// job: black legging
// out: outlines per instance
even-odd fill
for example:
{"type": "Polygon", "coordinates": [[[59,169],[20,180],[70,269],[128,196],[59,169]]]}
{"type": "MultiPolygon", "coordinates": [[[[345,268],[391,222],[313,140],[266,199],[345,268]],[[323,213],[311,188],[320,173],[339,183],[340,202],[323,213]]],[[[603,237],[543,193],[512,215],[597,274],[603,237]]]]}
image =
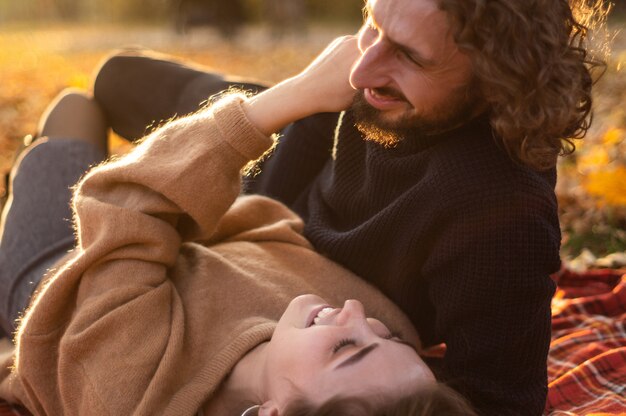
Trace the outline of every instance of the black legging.
{"type": "MultiPolygon", "coordinates": [[[[105,61],[97,75],[94,87],[94,96],[107,115],[109,123],[117,134],[130,140],[143,137],[150,127],[167,119],[196,111],[212,96],[233,87],[256,93],[268,87],[248,80],[242,80],[208,71],[204,68],[183,63],[148,52],[136,51],[118,54],[105,61]]],[[[338,115],[325,113],[311,116],[290,125],[281,132],[280,144],[271,157],[262,164],[262,174],[244,178],[244,193],[257,193],[272,197],[290,206],[299,197],[330,158],[338,115]],[[295,160],[299,167],[297,175],[287,174],[285,164],[293,165],[295,160]]]]}
{"type": "Polygon", "coordinates": [[[233,87],[256,93],[265,90],[267,86],[248,81],[241,81],[172,60],[162,59],[154,54],[138,51],[115,55],[105,61],[97,73],[94,88],[94,97],[103,109],[113,130],[119,135],[129,140],[141,138],[152,127],[175,116],[186,115],[199,109],[212,96],[233,87]]]}

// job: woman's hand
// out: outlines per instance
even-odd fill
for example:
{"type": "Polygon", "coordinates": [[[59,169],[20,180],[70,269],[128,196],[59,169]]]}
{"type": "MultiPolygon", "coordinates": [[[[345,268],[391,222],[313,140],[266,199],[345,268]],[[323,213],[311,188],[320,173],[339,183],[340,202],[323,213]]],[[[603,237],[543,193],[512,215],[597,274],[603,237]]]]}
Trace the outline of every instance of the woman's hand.
{"type": "Polygon", "coordinates": [[[336,39],[301,73],[280,83],[258,95],[251,98],[244,105],[244,109],[252,124],[265,134],[275,133],[288,124],[294,121],[319,112],[337,112],[345,109],[351,104],[355,92],[349,82],[350,71],[360,54],[355,36],[345,36],[336,39]]]}

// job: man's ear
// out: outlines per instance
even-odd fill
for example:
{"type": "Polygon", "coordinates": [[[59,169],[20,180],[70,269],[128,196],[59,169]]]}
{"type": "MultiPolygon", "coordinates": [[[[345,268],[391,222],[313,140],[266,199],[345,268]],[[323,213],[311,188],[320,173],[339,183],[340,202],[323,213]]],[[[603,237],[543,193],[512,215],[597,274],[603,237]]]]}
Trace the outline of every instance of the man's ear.
{"type": "Polygon", "coordinates": [[[273,400],[269,400],[261,405],[260,410],[259,408],[258,415],[261,416],[279,416],[279,412],[278,408],[273,400]]]}

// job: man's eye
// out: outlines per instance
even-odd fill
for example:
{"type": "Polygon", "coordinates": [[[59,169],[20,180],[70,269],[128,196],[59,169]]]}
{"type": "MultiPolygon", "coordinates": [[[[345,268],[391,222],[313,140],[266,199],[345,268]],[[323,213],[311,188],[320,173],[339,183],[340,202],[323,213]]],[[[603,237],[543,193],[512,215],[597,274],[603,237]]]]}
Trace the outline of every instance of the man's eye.
{"type": "Polygon", "coordinates": [[[340,350],[345,347],[351,345],[356,345],[356,340],[352,339],[341,339],[333,348],[333,353],[335,354],[340,350]]]}
{"type": "Polygon", "coordinates": [[[413,57],[409,52],[403,51],[399,51],[400,54],[407,60],[412,64],[417,66],[422,67],[422,64],[413,57]]]}
{"type": "Polygon", "coordinates": [[[392,332],[391,332],[386,336],[382,338],[389,340],[394,339],[402,340],[402,337],[400,333],[392,332]]]}

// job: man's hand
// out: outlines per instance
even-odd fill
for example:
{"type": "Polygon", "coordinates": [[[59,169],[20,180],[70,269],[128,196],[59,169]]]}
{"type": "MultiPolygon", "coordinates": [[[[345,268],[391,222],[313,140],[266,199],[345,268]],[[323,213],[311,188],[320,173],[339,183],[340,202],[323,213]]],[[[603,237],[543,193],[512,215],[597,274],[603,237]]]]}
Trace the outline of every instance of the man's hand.
{"type": "Polygon", "coordinates": [[[360,53],[358,49],[356,36],[345,36],[336,39],[301,73],[280,83],[247,101],[244,105],[244,109],[251,122],[262,132],[266,134],[271,134],[278,131],[289,123],[313,114],[323,112],[336,112],[346,109],[351,103],[355,92],[349,82],[349,74],[360,53]]]}
{"type": "Polygon", "coordinates": [[[352,102],[355,91],[349,82],[349,78],[351,70],[360,55],[357,43],[357,38],[353,36],[344,36],[334,40],[327,47],[307,68],[296,77],[303,91],[308,91],[313,103],[320,106],[312,113],[325,112],[337,112],[346,109],[352,102]]]}

